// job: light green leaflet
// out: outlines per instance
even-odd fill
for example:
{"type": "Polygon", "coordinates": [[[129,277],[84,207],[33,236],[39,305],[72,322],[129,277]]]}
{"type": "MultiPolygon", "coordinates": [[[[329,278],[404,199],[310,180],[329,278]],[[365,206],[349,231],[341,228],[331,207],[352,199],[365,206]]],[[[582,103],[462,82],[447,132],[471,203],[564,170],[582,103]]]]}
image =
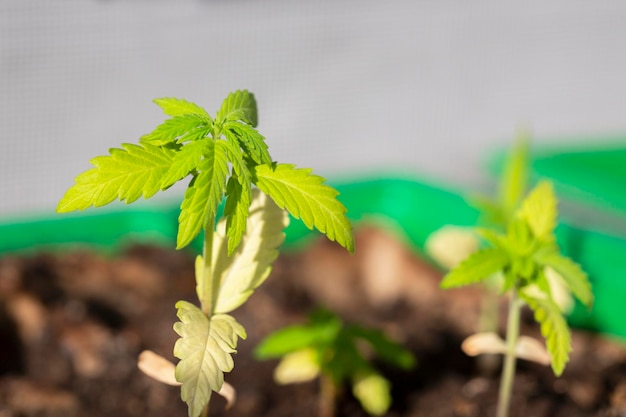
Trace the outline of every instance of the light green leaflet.
{"type": "Polygon", "coordinates": [[[345,216],[345,207],[336,199],[338,192],[333,188],[323,184],[324,178],[311,174],[311,169],[297,169],[294,165],[286,164],[278,164],[275,168],[265,165],[258,165],[255,172],[256,178],[256,185],[264,192],[272,197],[279,207],[287,209],[294,217],[301,218],[307,227],[311,228],[315,227],[323,233],[331,240],[335,240],[351,252],[354,248],[350,223],[345,216]]]}
{"type": "Polygon", "coordinates": [[[75,180],[76,184],[67,191],[57,208],[57,212],[66,212],[85,209],[92,206],[97,207],[108,204],[117,199],[130,203],[135,202],[139,197],[149,198],[161,189],[161,179],[169,169],[174,158],[175,152],[169,149],[146,144],[139,145],[127,144],[122,144],[122,149],[114,148],[109,150],[111,156],[101,156],[93,158],[90,162],[95,167],[77,176],[75,180]]]}
{"type": "Polygon", "coordinates": [[[210,117],[203,108],[191,102],[187,101],[183,99],[171,98],[160,98],[153,101],[161,108],[166,115],[173,116],[179,116],[189,114],[193,114],[205,117],[210,119],[210,117]]]}
{"type": "Polygon", "coordinates": [[[571,335],[566,321],[557,305],[550,300],[544,297],[533,296],[522,292],[521,297],[528,305],[534,313],[535,319],[540,325],[541,332],[546,341],[547,349],[551,357],[551,365],[556,377],[561,375],[569,358],[569,354],[571,351],[571,335]]]}
{"type": "Polygon", "coordinates": [[[224,196],[228,174],[228,159],[223,141],[208,141],[210,151],[198,163],[199,174],[193,178],[186,191],[179,217],[179,228],[177,238],[177,248],[185,247],[195,238],[206,224],[207,219],[214,218],[217,209],[224,196]]]}
{"type": "Polygon", "coordinates": [[[525,220],[536,238],[543,241],[549,241],[553,239],[553,233],[556,226],[557,210],[557,202],[551,182],[546,181],[542,181],[534,188],[524,200],[518,215],[525,220]]]}
{"type": "Polygon", "coordinates": [[[188,417],[196,417],[200,415],[210,399],[212,391],[219,391],[224,381],[223,373],[231,371],[234,365],[231,354],[236,352],[237,339],[246,337],[245,329],[231,316],[226,314],[215,315],[209,318],[199,309],[192,304],[185,301],[179,301],[176,305],[180,322],[175,323],[174,329],[181,337],[176,343],[174,349],[174,355],[180,359],[175,372],[176,380],[182,383],[181,392],[181,397],[188,405],[188,417]]]}
{"type": "Polygon", "coordinates": [[[526,183],[528,175],[528,163],[529,141],[528,134],[522,132],[517,135],[513,148],[506,161],[498,192],[499,196],[498,206],[503,210],[504,219],[507,220],[516,209],[524,195],[527,185],[526,183]]]}
{"type": "Polygon", "coordinates": [[[240,90],[228,95],[228,96],[224,101],[217,115],[216,119],[221,122],[234,121],[241,121],[255,128],[258,123],[257,105],[254,96],[246,90],[240,90]]]}
{"type": "Polygon", "coordinates": [[[450,288],[462,286],[480,282],[485,280],[494,274],[502,270],[509,262],[508,254],[501,248],[485,248],[472,254],[446,275],[441,283],[441,288],[450,288]]]}

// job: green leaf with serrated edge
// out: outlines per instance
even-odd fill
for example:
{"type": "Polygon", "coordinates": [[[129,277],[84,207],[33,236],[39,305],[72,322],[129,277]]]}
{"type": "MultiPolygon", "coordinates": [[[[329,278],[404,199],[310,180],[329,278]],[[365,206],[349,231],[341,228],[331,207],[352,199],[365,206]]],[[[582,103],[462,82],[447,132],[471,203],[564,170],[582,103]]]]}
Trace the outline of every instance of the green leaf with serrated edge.
{"type": "Polygon", "coordinates": [[[500,204],[505,213],[506,218],[510,217],[518,206],[525,192],[527,186],[528,170],[528,154],[529,142],[527,133],[520,133],[517,138],[507,158],[499,186],[499,196],[500,204]]]}
{"type": "Polygon", "coordinates": [[[169,169],[162,178],[161,183],[161,188],[167,188],[188,175],[194,170],[198,169],[201,160],[209,146],[207,142],[213,140],[208,138],[198,141],[189,143],[182,147],[176,154],[169,169]]]}
{"type": "MultiPolygon", "coordinates": [[[[229,257],[228,244],[225,234],[226,221],[222,219],[218,224],[213,241],[213,259],[211,273],[212,279],[219,279],[219,290],[212,303],[215,313],[228,313],[243,304],[253,292],[267,277],[278,254],[278,249],[283,242],[285,236],[283,232],[288,223],[288,217],[285,211],[281,209],[265,195],[258,190],[254,190],[252,202],[242,245],[229,257]]],[[[207,292],[199,288],[199,297],[206,298],[207,292]]]]}
{"type": "Polygon", "coordinates": [[[226,234],[228,241],[228,250],[229,256],[237,248],[246,229],[246,223],[249,213],[249,209],[252,199],[252,181],[248,166],[244,161],[238,146],[227,141],[223,141],[231,162],[234,175],[232,175],[228,182],[226,192],[226,203],[224,209],[224,215],[227,219],[226,228],[226,234]]]}
{"type": "Polygon", "coordinates": [[[590,308],[593,303],[593,292],[587,275],[578,264],[569,258],[562,255],[555,250],[549,251],[538,251],[534,256],[534,260],[539,264],[545,267],[551,267],[559,274],[572,294],[577,298],[585,305],[590,308]]]}
{"type": "Polygon", "coordinates": [[[226,219],[226,237],[228,241],[228,255],[231,255],[238,247],[246,230],[246,223],[249,213],[249,207],[251,203],[251,187],[249,183],[244,186],[236,177],[231,176],[228,181],[226,189],[226,202],[224,208],[224,215],[226,219]]]}
{"type": "Polygon", "coordinates": [[[159,106],[163,111],[166,114],[170,116],[176,116],[188,114],[196,114],[210,119],[209,114],[200,106],[192,102],[182,99],[168,97],[155,99],[152,101],[159,106]]]}
{"type": "Polygon", "coordinates": [[[530,293],[523,290],[520,294],[521,298],[527,303],[534,314],[535,320],[540,324],[541,332],[545,339],[547,349],[551,356],[551,366],[556,376],[560,376],[564,369],[565,365],[568,361],[571,350],[571,335],[566,321],[557,305],[551,301],[543,293],[530,293]]]}
{"type": "Polygon", "coordinates": [[[336,198],[339,193],[334,188],[324,184],[324,178],[311,174],[311,169],[297,169],[294,165],[286,164],[278,164],[275,168],[265,165],[259,165],[255,167],[255,177],[257,187],[267,194],[282,208],[286,208],[293,217],[300,218],[309,229],[315,228],[326,235],[331,240],[336,241],[352,253],[354,249],[354,243],[351,224],[345,215],[346,209],[340,201],[336,198]]]}
{"type": "Polygon", "coordinates": [[[256,101],[253,94],[245,90],[239,90],[229,94],[222,104],[217,114],[216,119],[218,123],[223,124],[228,121],[241,121],[255,127],[258,122],[258,118],[256,101]]]}
{"type": "Polygon", "coordinates": [[[244,328],[231,316],[224,314],[213,315],[210,319],[199,309],[192,304],[185,301],[180,301],[175,304],[180,321],[174,324],[174,329],[180,337],[174,347],[174,355],[181,360],[176,366],[175,375],[177,381],[182,383],[181,392],[181,398],[188,404],[188,417],[198,417],[209,402],[212,391],[218,392],[223,385],[224,377],[223,373],[231,371],[234,365],[231,354],[236,352],[238,338],[247,338],[244,328]]]}
{"type": "Polygon", "coordinates": [[[212,132],[212,126],[201,126],[185,133],[183,136],[179,137],[176,141],[177,144],[182,144],[186,142],[191,142],[198,141],[211,136],[212,132]]]}
{"type": "Polygon", "coordinates": [[[186,191],[181,207],[181,212],[179,216],[179,226],[177,240],[177,248],[179,249],[189,244],[206,225],[207,220],[214,216],[218,206],[221,202],[225,191],[228,168],[228,161],[225,148],[220,142],[207,141],[207,152],[198,167],[199,172],[191,182],[186,191]]]}
{"type": "Polygon", "coordinates": [[[255,348],[254,353],[255,358],[261,360],[277,358],[302,349],[324,347],[332,343],[337,337],[342,328],[342,323],[337,319],[323,323],[311,323],[304,325],[294,325],[283,328],[269,335],[255,348]]]}
{"type": "Polygon", "coordinates": [[[270,165],[272,162],[265,139],[257,130],[250,126],[239,122],[228,122],[224,124],[222,132],[226,138],[237,146],[243,148],[246,153],[258,164],[266,164],[270,165]]]}
{"type": "Polygon", "coordinates": [[[485,248],[474,253],[467,258],[445,276],[440,284],[442,288],[450,288],[468,285],[479,282],[500,271],[510,262],[508,254],[500,248],[485,248]]]}
{"type": "Polygon", "coordinates": [[[161,189],[160,179],[171,166],[174,156],[174,151],[146,144],[142,145],[122,144],[122,149],[112,148],[109,156],[100,156],[93,158],[90,162],[95,167],[81,174],[75,178],[75,184],[66,193],[57,206],[57,212],[67,212],[75,210],[82,210],[92,206],[97,207],[105,205],[117,199],[130,203],[135,201],[140,197],[149,198],[161,189]]]}
{"type": "Polygon", "coordinates": [[[139,140],[143,143],[148,143],[161,146],[174,141],[185,141],[186,135],[191,134],[197,130],[204,131],[212,124],[209,118],[196,114],[183,114],[166,120],[150,133],[142,136],[139,140]]]}
{"type": "Polygon", "coordinates": [[[549,241],[554,240],[553,233],[556,226],[557,210],[557,200],[554,194],[553,188],[551,183],[547,181],[542,181],[534,188],[524,200],[519,211],[519,216],[527,222],[534,236],[540,240],[549,241]]]}

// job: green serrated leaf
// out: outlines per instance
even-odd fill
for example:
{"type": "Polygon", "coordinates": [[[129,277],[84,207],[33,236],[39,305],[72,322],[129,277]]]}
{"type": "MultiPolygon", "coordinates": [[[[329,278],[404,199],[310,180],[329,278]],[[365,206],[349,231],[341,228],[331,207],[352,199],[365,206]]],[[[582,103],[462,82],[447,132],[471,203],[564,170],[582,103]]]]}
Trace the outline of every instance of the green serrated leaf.
{"type": "Polygon", "coordinates": [[[225,149],[221,141],[214,142],[209,139],[205,156],[198,166],[199,173],[194,178],[187,189],[181,207],[181,212],[179,218],[179,226],[177,240],[177,248],[179,249],[189,244],[200,232],[210,218],[214,218],[217,208],[222,200],[225,190],[228,171],[228,160],[225,149]]]}
{"type": "Polygon", "coordinates": [[[529,142],[527,134],[522,134],[517,137],[512,149],[508,156],[499,187],[499,195],[500,205],[504,211],[506,217],[510,217],[518,206],[525,192],[527,186],[528,170],[528,154],[529,142]]]}
{"type": "MultiPolygon", "coordinates": [[[[212,302],[216,313],[226,313],[235,309],[245,302],[253,292],[267,277],[278,254],[278,249],[283,242],[285,236],[283,232],[288,223],[288,215],[266,196],[257,190],[254,190],[252,203],[245,233],[243,237],[244,244],[238,247],[233,254],[229,257],[228,242],[225,234],[226,220],[221,220],[214,235],[213,246],[213,259],[211,277],[220,281],[219,290],[212,302]]],[[[207,292],[199,289],[199,297],[206,303],[207,292]]]]}
{"type": "Polygon", "coordinates": [[[578,264],[569,258],[562,255],[556,251],[538,251],[534,257],[536,262],[545,267],[550,267],[556,271],[563,280],[565,284],[575,297],[579,299],[583,304],[590,308],[593,303],[593,292],[587,275],[578,264]]]}
{"type": "Polygon", "coordinates": [[[192,102],[182,99],[168,97],[155,99],[153,100],[163,111],[166,114],[170,116],[177,116],[189,114],[195,114],[210,119],[209,114],[200,106],[192,102]]]}
{"type": "Polygon", "coordinates": [[[122,144],[122,149],[116,148],[110,149],[110,155],[93,158],[90,162],[95,167],[81,174],[75,178],[75,184],[66,193],[57,206],[57,212],[67,212],[75,210],[82,210],[92,206],[97,207],[105,205],[117,199],[130,203],[136,200],[140,197],[149,198],[161,189],[160,179],[171,166],[175,153],[171,150],[147,144],[142,145],[122,144]]]}
{"type": "Polygon", "coordinates": [[[226,219],[226,235],[228,242],[228,255],[231,255],[238,247],[246,230],[246,223],[249,213],[249,207],[251,203],[251,188],[249,184],[243,185],[234,177],[230,177],[226,189],[226,203],[224,209],[224,215],[226,219]]]}
{"type": "Polygon", "coordinates": [[[510,261],[508,254],[500,248],[486,248],[473,253],[445,276],[441,282],[441,288],[450,288],[459,287],[472,284],[486,280],[492,275],[502,270],[510,261]]]}
{"type": "Polygon", "coordinates": [[[547,181],[542,181],[534,188],[524,200],[519,211],[519,216],[525,220],[536,238],[540,240],[548,241],[553,240],[553,232],[556,226],[557,210],[557,200],[551,183],[547,181]]]}
{"type": "Polygon", "coordinates": [[[168,187],[187,176],[194,170],[198,169],[201,160],[209,146],[207,142],[213,140],[208,138],[198,141],[189,143],[182,147],[175,155],[173,159],[172,164],[161,180],[161,186],[163,189],[168,187]]]}
{"type": "Polygon", "coordinates": [[[450,288],[468,285],[482,281],[494,274],[500,271],[510,262],[508,254],[500,248],[486,248],[474,253],[456,267],[445,276],[440,284],[442,288],[450,288]]]}
{"type": "Polygon", "coordinates": [[[208,126],[201,126],[190,131],[185,134],[177,139],[176,143],[181,144],[187,142],[192,142],[199,141],[206,138],[210,137],[212,133],[212,127],[207,125],[208,126]]]}
{"type": "Polygon", "coordinates": [[[546,297],[538,297],[533,294],[522,292],[520,295],[534,313],[535,320],[540,324],[541,332],[546,340],[546,347],[551,356],[551,365],[556,377],[561,375],[569,358],[569,354],[571,351],[571,335],[566,321],[557,305],[546,297]]]}
{"type": "Polygon", "coordinates": [[[237,338],[247,338],[244,328],[231,316],[224,314],[215,315],[209,318],[199,309],[192,304],[185,301],[179,301],[176,305],[180,322],[174,323],[174,329],[180,337],[177,341],[174,348],[174,355],[181,360],[176,367],[175,375],[178,382],[182,383],[181,392],[181,398],[188,404],[188,417],[198,417],[209,402],[212,391],[218,392],[221,388],[224,380],[223,373],[231,371],[234,365],[231,354],[236,352],[237,338]]]}
{"type": "Polygon", "coordinates": [[[150,133],[145,135],[140,138],[140,142],[161,146],[175,141],[182,142],[192,138],[196,140],[199,138],[198,131],[203,135],[210,131],[211,119],[197,114],[182,114],[166,120],[150,133]]]}
{"type": "Polygon", "coordinates": [[[229,94],[222,104],[220,109],[217,114],[216,119],[221,125],[228,121],[241,121],[255,127],[258,123],[257,107],[254,95],[246,90],[239,90],[229,94]]]}
{"type": "Polygon", "coordinates": [[[286,208],[293,217],[300,218],[309,229],[315,228],[326,235],[331,240],[336,241],[352,253],[354,249],[354,243],[351,224],[345,215],[346,209],[340,201],[336,198],[339,193],[334,188],[324,184],[324,178],[311,174],[311,169],[297,169],[294,165],[286,164],[278,164],[275,168],[265,165],[259,165],[255,167],[255,183],[259,189],[270,196],[281,208],[286,208]]]}
{"type": "Polygon", "coordinates": [[[226,202],[224,210],[224,215],[227,219],[226,228],[226,235],[228,239],[228,252],[230,256],[238,246],[246,229],[246,221],[249,214],[249,210],[252,199],[252,181],[248,166],[244,161],[238,146],[232,144],[231,142],[225,141],[224,143],[230,160],[232,164],[234,174],[228,181],[226,193],[226,202]]]}
{"type": "Polygon", "coordinates": [[[266,164],[270,165],[272,161],[268,151],[268,147],[263,136],[255,129],[249,125],[237,122],[226,122],[223,127],[223,133],[226,138],[239,148],[240,146],[249,155],[256,164],[266,164]]]}
{"type": "Polygon", "coordinates": [[[321,346],[325,346],[333,342],[337,337],[342,328],[342,323],[336,319],[329,322],[303,325],[294,325],[283,328],[269,335],[254,349],[254,357],[260,360],[276,358],[283,356],[290,353],[309,348],[317,348],[321,346]]]}

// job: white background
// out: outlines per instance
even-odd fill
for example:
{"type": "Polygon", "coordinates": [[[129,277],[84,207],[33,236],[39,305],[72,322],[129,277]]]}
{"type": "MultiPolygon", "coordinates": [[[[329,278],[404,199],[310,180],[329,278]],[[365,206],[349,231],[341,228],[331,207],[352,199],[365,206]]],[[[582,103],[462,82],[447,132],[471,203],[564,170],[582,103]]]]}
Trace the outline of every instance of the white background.
{"type": "Polygon", "coordinates": [[[134,142],[163,119],[152,98],[174,96],[194,101],[214,112],[228,92],[244,87],[255,93],[260,108],[260,130],[267,138],[274,159],[314,168],[318,174],[334,179],[385,170],[408,171],[428,179],[470,188],[483,182],[485,155],[508,144],[518,127],[531,128],[538,141],[585,142],[626,131],[626,1],[555,1],[501,2],[477,1],[271,0],[172,1],[58,0],[1,0],[0,5],[0,214],[50,213],[75,176],[89,167],[88,160],[123,142],[134,142]]]}

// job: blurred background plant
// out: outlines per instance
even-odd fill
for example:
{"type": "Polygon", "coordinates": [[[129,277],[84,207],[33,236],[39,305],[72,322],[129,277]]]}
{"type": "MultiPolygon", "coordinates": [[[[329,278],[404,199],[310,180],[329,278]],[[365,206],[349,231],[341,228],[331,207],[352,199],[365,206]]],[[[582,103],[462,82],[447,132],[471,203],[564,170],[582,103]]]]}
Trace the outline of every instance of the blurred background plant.
{"type": "Polygon", "coordinates": [[[408,371],[417,363],[411,353],[386,337],[382,332],[360,325],[343,323],[341,319],[329,311],[318,309],[311,314],[308,323],[286,327],[267,336],[255,349],[254,354],[259,360],[281,358],[274,372],[275,381],[279,384],[288,384],[309,381],[318,378],[320,382],[319,401],[319,417],[331,417],[335,415],[335,403],[346,382],[350,385],[354,396],[369,415],[378,416],[385,414],[391,405],[392,399],[390,382],[375,368],[374,361],[381,360],[408,371]]]}

